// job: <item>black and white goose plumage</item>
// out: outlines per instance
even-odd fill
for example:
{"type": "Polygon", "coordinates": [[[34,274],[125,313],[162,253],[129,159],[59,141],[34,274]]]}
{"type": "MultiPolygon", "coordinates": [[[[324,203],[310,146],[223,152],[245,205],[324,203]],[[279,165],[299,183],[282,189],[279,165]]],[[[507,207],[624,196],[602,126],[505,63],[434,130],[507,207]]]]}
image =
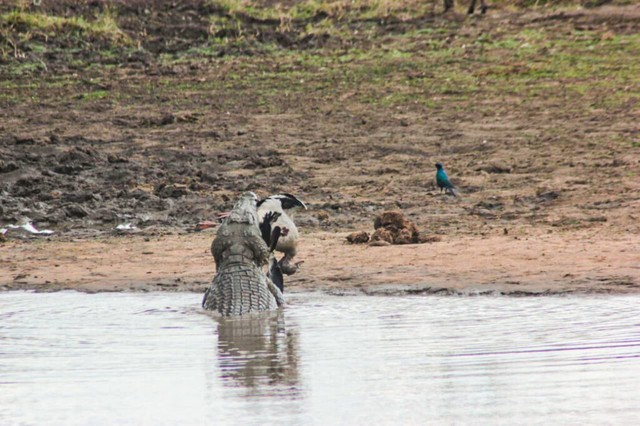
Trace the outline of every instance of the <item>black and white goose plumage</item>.
{"type": "Polygon", "coordinates": [[[293,195],[285,193],[281,194],[272,195],[258,201],[257,208],[258,218],[262,225],[265,222],[265,218],[269,218],[270,230],[265,229],[262,235],[272,235],[273,232],[281,232],[275,246],[275,250],[285,255],[278,262],[282,272],[288,275],[295,273],[299,266],[292,261],[296,254],[299,234],[298,229],[290,215],[298,208],[307,209],[306,205],[300,200],[293,195]],[[280,213],[273,221],[273,216],[267,216],[271,213],[280,213]],[[280,227],[280,231],[276,230],[280,227]]]}

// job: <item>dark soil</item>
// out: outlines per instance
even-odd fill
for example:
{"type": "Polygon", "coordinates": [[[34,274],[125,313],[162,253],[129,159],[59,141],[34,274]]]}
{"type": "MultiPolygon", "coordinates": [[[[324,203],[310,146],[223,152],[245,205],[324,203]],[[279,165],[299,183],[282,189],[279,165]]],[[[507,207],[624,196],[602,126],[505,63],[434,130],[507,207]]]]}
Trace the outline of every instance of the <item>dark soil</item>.
{"type": "MultiPolygon", "coordinates": [[[[601,90],[638,95],[612,108],[579,109],[583,103],[596,102],[602,94],[588,92],[579,96],[558,88],[556,97],[519,98],[518,93],[505,92],[498,97],[480,91],[469,94],[454,88],[426,98],[437,106],[407,101],[384,103],[398,91],[367,84],[369,76],[348,77],[350,59],[344,59],[344,81],[322,68],[298,67],[296,56],[309,51],[337,57],[350,50],[384,49],[384,43],[422,28],[433,28],[433,40],[455,46],[488,34],[502,40],[525,29],[572,34],[576,31],[590,31],[603,39],[638,32],[640,21],[638,7],[526,12],[493,11],[485,18],[467,18],[461,14],[417,16],[414,20],[347,23],[340,34],[304,35],[300,30],[306,22],[294,22],[290,31],[282,32],[274,22],[246,19],[247,43],[213,44],[209,16],[220,12],[207,1],[44,1],[38,10],[62,16],[85,16],[88,20],[110,7],[117,11],[118,24],[136,46],[35,34],[29,41],[20,39],[20,28],[8,33],[23,56],[5,56],[0,71],[4,83],[0,129],[0,224],[16,223],[24,217],[64,235],[111,229],[118,223],[131,222],[139,226],[189,227],[229,208],[240,191],[252,190],[262,195],[280,192],[294,193],[311,207],[299,219],[302,229],[362,229],[380,211],[397,208],[428,233],[477,235],[517,228],[534,227],[544,229],[610,228],[617,232],[639,233],[637,210],[640,202],[639,88],[637,79],[601,90]],[[434,185],[435,161],[442,161],[463,195],[459,201],[438,193],[434,185]],[[265,46],[288,51],[271,56],[265,46]]],[[[414,79],[428,79],[430,71],[398,69],[397,75],[409,84],[414,79]]],[[[469,59],[469,71],[483,63],[480,56],[451,58],[452,64],[469,59]]],[[[512,71],[518,73],[528,64],[512,63],[512,71]]],[[[419,42],[411,55],[422,55],[419,42]]],[[[13,9],[10,5],[2,5],[0,13],[13,9]]]]}

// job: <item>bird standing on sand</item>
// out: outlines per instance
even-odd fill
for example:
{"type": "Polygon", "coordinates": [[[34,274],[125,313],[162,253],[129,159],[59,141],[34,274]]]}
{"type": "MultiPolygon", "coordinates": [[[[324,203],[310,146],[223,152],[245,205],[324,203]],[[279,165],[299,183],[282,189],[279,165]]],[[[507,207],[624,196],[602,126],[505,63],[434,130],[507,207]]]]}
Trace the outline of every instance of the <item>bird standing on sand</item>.
{"type": "Polygon", "coordinates": [[[442,163],[436,163],[435,166],[437,170],[436,175],[436,179],[437,185],[440,189],[441,193],[443,191],[448,192],[455,197],[457,197],[456,189],[454,185],[450,181],[447,174],[444,169],[442,163]]]}

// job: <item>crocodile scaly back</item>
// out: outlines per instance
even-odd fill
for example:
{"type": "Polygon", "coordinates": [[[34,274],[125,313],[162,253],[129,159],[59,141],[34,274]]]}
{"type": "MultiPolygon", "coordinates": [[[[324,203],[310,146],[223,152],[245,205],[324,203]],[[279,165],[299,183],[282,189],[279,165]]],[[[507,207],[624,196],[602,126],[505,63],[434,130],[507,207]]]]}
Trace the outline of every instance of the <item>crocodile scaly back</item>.
{"type": "Polygon", "coordinates": [[[265,277],[261,277],[256,272],[255,268],[240,264],[234,264],[226,267],[216,275],[211,286],[205,294],[203,307],[208,310],[214,310],[225,316],[241,315],[257,311],[272,310],[278,307],[275,297],[269,290],[265,277]]]}
{"type": "Polygon", "coordinates": [[[210,287],[205,293],[203,301],[203,307],[208,310],[216,311],[225,316],[241,315],[257,311],[272,310],[283,304],[284,300],[280,291],[265,274],[262,267],[268,262],[269,250],[262,238],[256,221],[251,220],[255,215],[255,202],[252,206],[242,197],[229,217],[220,227],[212,244],[211,251],[215,260],[217,272],[210,287]]]}

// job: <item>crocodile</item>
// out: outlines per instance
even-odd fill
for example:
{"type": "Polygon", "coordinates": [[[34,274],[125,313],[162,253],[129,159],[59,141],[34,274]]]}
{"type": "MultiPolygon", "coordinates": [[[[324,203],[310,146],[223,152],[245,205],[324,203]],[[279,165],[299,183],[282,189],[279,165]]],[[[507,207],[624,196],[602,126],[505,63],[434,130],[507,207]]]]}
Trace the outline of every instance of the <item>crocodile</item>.
{"type": "Polygon", "coordinates": [[[205,292],[202,305],[207,310],[216,311],[224,316],[235,316],[257,311],[273,310],[284,305],[284,299],[281,291],[266,275],[263,269],[273,254],[261,234],[257,213],[257,196],[251,192],[244,192],[228,216],[221,225],[211,246],[211,250],[216,266],[216,274],[211,285],[205,292]]]}

